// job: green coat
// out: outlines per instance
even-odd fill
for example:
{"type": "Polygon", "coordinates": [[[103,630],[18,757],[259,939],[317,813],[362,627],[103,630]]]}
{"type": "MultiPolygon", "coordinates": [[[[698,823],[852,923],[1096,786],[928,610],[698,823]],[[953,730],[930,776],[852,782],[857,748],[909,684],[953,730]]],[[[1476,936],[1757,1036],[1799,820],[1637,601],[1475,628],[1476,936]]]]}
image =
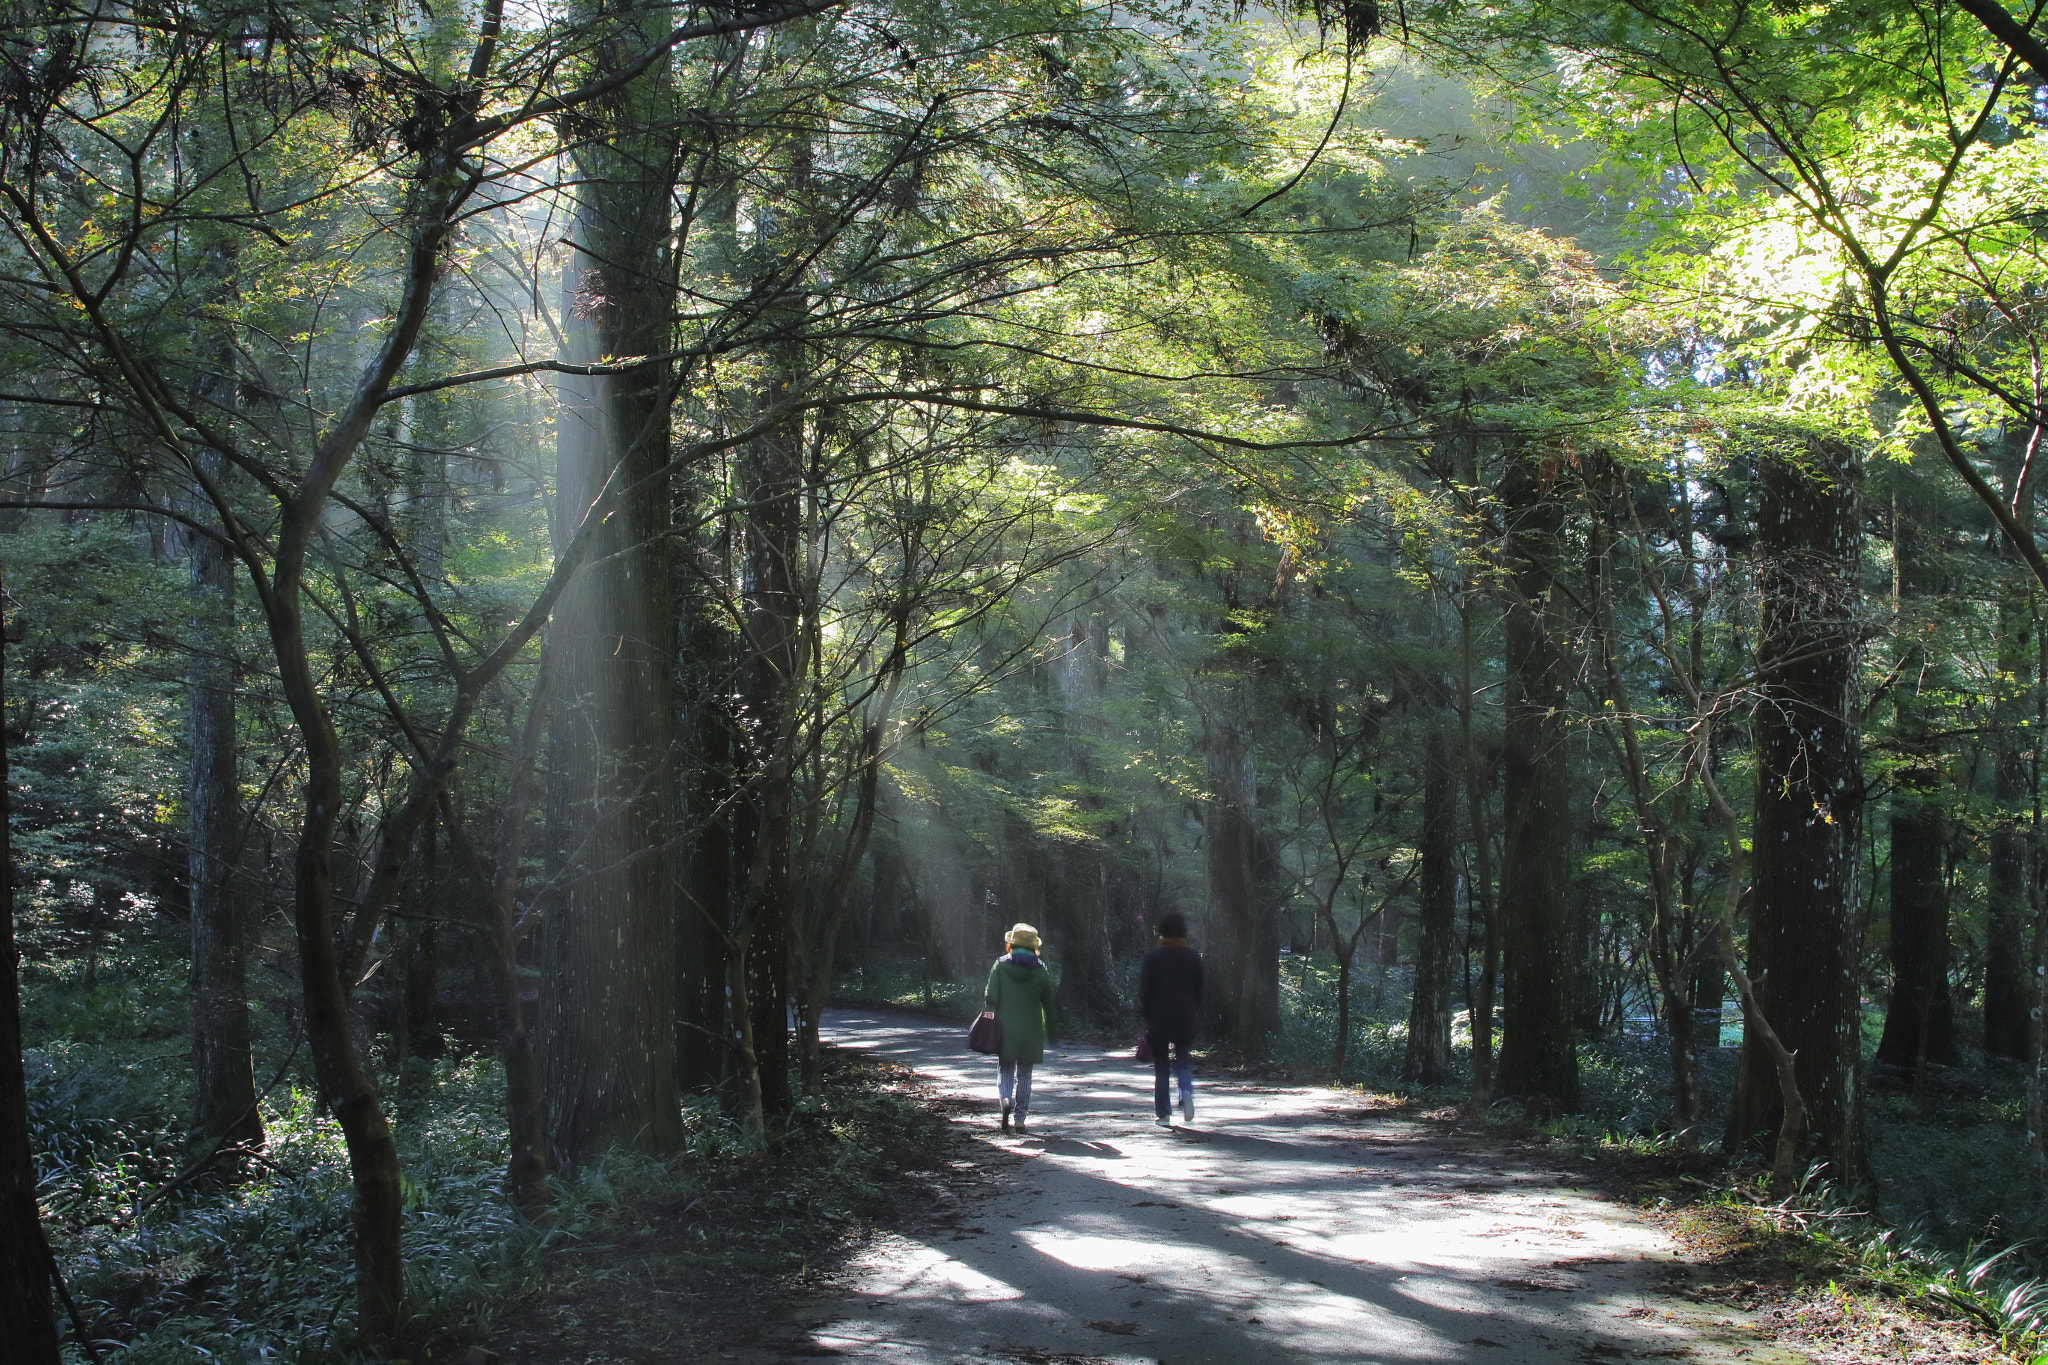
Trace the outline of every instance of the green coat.
{"type": "Polygon", "coordinates": [[[990,971],[985,993],[986,1007],[994,1012],[1002,1027],[1003,1041],[999,1054],[1000,1060],[1033,1064],[1042,1062],[1047,1039],[1057,1032],[1057,1016],[1052,975],[1042,964],[1030,967],[1018,966],[1006,956],[997,960],[990,971]]]}

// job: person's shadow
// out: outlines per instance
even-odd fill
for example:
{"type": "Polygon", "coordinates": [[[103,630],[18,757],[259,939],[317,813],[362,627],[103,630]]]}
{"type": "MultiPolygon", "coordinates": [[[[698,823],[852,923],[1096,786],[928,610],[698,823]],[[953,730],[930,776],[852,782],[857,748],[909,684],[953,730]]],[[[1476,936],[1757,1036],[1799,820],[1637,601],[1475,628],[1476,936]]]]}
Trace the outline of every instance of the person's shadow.
{"type": "Polygon", "coordinates": [[[1047,1139],[1026,1139],[1041,1146],[1043,1150],[1051,1154],[1070,1156],[1086,1156],[1098,1159],[1124,1159],[1126,1154],[1109,1143],[1086,1141],[1072,1138],[1056,1137],[1047,1139]]]}

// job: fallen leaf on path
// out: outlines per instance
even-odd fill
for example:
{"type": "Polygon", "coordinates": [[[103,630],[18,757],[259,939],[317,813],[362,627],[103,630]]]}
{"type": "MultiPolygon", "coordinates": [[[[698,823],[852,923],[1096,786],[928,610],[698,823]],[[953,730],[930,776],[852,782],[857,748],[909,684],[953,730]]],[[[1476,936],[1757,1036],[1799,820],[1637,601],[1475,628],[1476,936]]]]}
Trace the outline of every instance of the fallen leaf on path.
{"type": "Polygon", "coordinates": [[[1088,1321],[1085,1325],[1092,1329],[1109,1334],[1120,1335],[1135,1335],[1139,1329],[1136,1323],[1120,1322],[1105,1320],[1088,1321]]]}

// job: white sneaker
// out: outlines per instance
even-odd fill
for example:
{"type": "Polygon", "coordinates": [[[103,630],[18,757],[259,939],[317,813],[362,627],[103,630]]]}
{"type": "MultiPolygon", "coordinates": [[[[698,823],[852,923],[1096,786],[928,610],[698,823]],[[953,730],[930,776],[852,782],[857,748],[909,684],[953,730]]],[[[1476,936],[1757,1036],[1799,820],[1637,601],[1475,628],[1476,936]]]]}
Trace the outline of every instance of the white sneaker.
{"type": "Polygon", "coordinates": [[[1192,1123],[1194,1116],[1194,1100],[1191,1092],[1182,1096],[1180,1106],[1184,1122],[1192,1123]]]}
{"type": "Polygon", "coordinates": [[[1171,1121],[1170,1117],[1159,1117],[1154,1120],[1156,1125],[1167,1129],[1171,1127],[1171,1121]]]}

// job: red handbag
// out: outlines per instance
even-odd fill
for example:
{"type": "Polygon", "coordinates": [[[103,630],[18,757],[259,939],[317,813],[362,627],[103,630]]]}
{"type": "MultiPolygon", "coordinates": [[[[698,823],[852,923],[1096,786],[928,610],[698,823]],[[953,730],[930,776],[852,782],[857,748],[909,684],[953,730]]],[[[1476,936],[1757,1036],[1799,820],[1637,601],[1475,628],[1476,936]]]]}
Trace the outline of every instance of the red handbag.
{"type": "Polygon", "coordinates": [[[1154,1050],[1148,1030],[1141,1026],[1136,1038],[1135,1051],[1135,1060],[1141,1063],[1148,1063],[1154,1060],[1154,1050]]]}
{"type": "Polygon", "coordinates": [[[992,1012],[982,1012],[970,1026],[967,1038],[967,1047],[976,1053],[991,1054],[999,1053],[1002,1045],[1002,1025],[992,1012]]]}

